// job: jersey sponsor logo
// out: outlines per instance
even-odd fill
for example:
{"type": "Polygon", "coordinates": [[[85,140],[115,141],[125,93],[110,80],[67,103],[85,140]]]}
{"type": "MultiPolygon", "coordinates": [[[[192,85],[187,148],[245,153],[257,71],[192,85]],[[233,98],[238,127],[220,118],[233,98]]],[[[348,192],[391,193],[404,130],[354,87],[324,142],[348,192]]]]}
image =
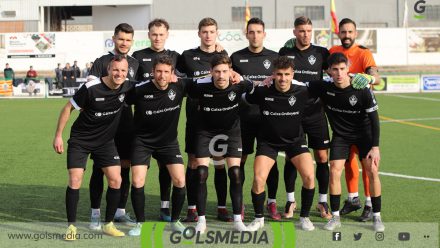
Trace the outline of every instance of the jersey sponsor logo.
{"type": "Polygon", "coordinates": [[[356,105],[356,104],[358,100],[356,96],[354,95],[353,95],[349,97],[349,102],[352,106],[356,105]]]}
{"type": "Polygon", "coordinates": [[[178,154],[175,156],[178,158],[182,158],[182,155],[178,154]]]}
{"type": "Polygon", "coordinates": [[[144,58],[143,61],[146,61],[151,62],[153,60],[150,58],[144,58]]]}
{"type": "Polygon", "coordinates": [[[211,94],[204,94],[203,96],[208,98],[212,98],[214,96],[211,94]]]}
{"type": "Polygon", "coordinates": [[[228,97],[230,101],[234,101],[236,97],[236,93],[232,91],[228,94],[228,97]]]}
{"type": "Polygon", "coordinates": [[[329,144],[331,142],[328,140],[324,140],[323,144],[324,143],[325,144],[329,144]]]}
{"type": "Polygon", "coordinates": [[[328,92],[327,90],[326,94],[331,96],[335,96],[335,93],[331,92],[328,92]]]}
{"type": "Polygon", "coordinates": [[[95,98],[96,103],[97,102],[100,101],[104,101],[106,99],[104,98],[95,98]]]}
{"type": "Polygon", "coordinates": [[[248,59],[240,59],[240,63],[244,63],[248,62],[248,59]]]}
{"type": "Polygon", "coordinates": [[[291,107],[292,106],[295,104],[296,100],[297,99],[293,96],[289,97],[288,101],[291,107]]]}
{"type": "Polygon", "coordinates": [[[147,78],[151,76],[152,78],[153,74],[154,73],[149,73],[147,72],[142,75],[144,76],[142,77],[147,78]]]}
{"type": "Polygon", "coordinates": [[[131,77],[134,77],[135,73],[133,68],[131,66],[129,69],[129,73],[131,77]]]}
{"type": "Polygon", "coordinates": [[[295,59],[295,56],[289,55],[290,56],[286,56],[291,59],[295,59]]]}
{"type": "Polygon", "coordinates": [[[170,100],[174,101],[174,100],[176,96],[176,92],[175,91],[171,89],[168,93],[168,96],[170,100]]]}
{"type": "Polygon", "coordinates": [[[274,98],[265,97],[264,100],[267,101],[274,101],[274,98]]]}
{"type": "Polygon", "coordinates": [[[301,148],[308,148],[308,146],[306,145],[301,145],[301,148]]]}
{"type": "Polygon", "coordinates": [[[316,57],[314,55],[310,55],[308,58],[309,63],[312,65],[314,65],[316,61],[316,57]]]}
{"type": "Polygon", "coordinates": [[[99,117],[111,115],[118,113],[120,109],[117,109],[117,110],[105,112],[96,112],[95,115],[97,117],[99,117]]]}
{"type": "Polygon", "coordinates": [[[149,110],[145,111],[145,114],[148,115],[152,115],[164,113],[172,111],[178,110],[180,109],[180,105],[175,105],[177,106],[156,110],[149,110]]]}
{"type": "Polygon", "coordinates": [[[299,111],[291,112],[272,112],[265,110],[266,111],[262,111],[262,114],[266,116],[292,116],[299,115],[299,111]]]}
{"type": "Polygon", "coordinates": [[[271,62],[267,59],[263,61],[263,66],[267,69],[269,69],[271,65],[271,62]]]}
{"type": "Polygon", "coordinates": [[[154,95],[144,95],[144,98],[147,99],[153,99],[154,97],[154,95]]]}
{"type": "Polygon", "coordinates": [[[202,109],[206,112],[218,112],[229,111],[238,107],[240,105],[237,103],[233,105],[232,106],[220,108],[215,108],[205,107],[202,109]]]}
{"type": "Polygon", "coordinates": [[[119,96],[118,98],[120,102],[123,102],[125,98],[125,94],[124,93],[120,95],[119,96]]]}
{"type": "Polygon", "coordinates": [[[114,158],[112,159],[118,160],[121,158],[118,156],[114,156],[114,158]]]}
{"type": "Polygon", "coordinates": [[[200,57],[194,56],[196,57],[193,57],[194,62],[195,61],[199,60],[200,62],[200,57]]]}

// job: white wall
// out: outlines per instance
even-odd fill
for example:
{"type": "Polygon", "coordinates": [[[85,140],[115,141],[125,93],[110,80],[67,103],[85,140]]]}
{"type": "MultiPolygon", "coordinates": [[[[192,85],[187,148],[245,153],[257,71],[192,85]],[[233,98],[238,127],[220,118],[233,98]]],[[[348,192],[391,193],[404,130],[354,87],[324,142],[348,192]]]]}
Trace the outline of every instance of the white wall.
{"type": "MultiPolygon", "coordinates": [[[[4,65],[7,61],[15,70],[27,70],[31,64],[37,70],[52,70],[58,62],[63,64],[77,60],[81,68],[87,62],[92,61],[113,48],[111,40],[112,32],[107,31],[105,32],[61,32],[55,33],[55,41],[54,48],[55,52],[51,51],[49,54],[56,54],[55,58],[13,58],[7,59],[8,44],[10,37],[17,36],[17,34],[6,34],[2,37],[5,41],[6,49],[0,49],[0,66],[4,65]]],[[[377,53],[373,54],[378,66],[397,65],[440,65],[440,52],[413,52],[409,51],[408,44],[409,40],[407,34],[414,30],[410,29],[377,29],[377,53]]],[[[169,38],[166,44],[166,48],[174,50],[180,53],[184,50],[196,47],[201,43],[197,35],[197,30],[171,30],[169,38]]],[[[220,30],[219,42],[226,50],[230,54],[247,46],[247,41],[241,30],[220,30]]],[[[292,37],[292,29],[266,29],[267,35],[264,46],[277,52],[287,39],[292,37]]],[[[134,44],[132,48],[132,52],[149,46],[150,43],[147,37],[147,31],[140,31],[135,31],[134,44]]],[[[30,41],[29,49],[35,49],[33,43],[30,41]]],[[[437,33],[440,33],[439,29],[435,29],[437,33]]],[[[422,32],[418,29],[413,32],[422,32]]],[[[18,49],[27,49],[19,47],[18,49]]]]}
{"type": "Polygon", "coordinates": [[[120,23],[128,23],[132,25],[135,30],[146,30],[151,19],[151,7],[147,5],[125,5],[121,6],[92,6],[93,22],[93,30],[97,31],[101,31],[112,30],[120,23]]]}

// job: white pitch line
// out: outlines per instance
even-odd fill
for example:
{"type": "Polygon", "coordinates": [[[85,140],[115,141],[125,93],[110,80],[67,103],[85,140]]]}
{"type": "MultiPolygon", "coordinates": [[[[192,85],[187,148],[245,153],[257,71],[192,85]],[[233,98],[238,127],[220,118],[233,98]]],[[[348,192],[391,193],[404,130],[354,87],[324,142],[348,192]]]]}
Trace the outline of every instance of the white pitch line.
{"type": "Polygon", "coordinates": [[[403,98],[414,99],[424,100],[440,102],[440,99],[435,98],[423,97],[410,96],[406,95],[394,94],[390,94],[386,96],[391,96],[403,98]]]}
{"type": "Polygon", "coordinates": [[[440,120],[440,117],[430,117],[426,118],[417,118],[401,119],[385,120],[380,121],[380,123],[391,123],[403,121],[423,121],[436,120],[440,120]]]}
{"type": "MultiPolygon", "coordinates": [[[[400,174],[384,172],[379,172],[380,175],[395,177],[402,178],[418,180],[427,181],[440,182],[440,179],[434,178],[421,177],[411,176],[400,174]]],[[[285,157],[285,153],[279,152],[278,155],[284,157],[285,157]]],[[[363,172],[361,171],[363,170],[359,169],[360,172],[363,172]]]]}

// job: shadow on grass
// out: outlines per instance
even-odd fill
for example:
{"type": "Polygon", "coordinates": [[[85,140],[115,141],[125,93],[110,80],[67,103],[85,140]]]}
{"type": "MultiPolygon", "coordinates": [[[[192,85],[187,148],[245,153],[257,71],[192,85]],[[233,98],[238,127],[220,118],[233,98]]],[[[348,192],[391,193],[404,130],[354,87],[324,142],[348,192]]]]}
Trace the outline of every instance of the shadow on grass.
{"type": "MultiPolygon", "coordinates": [[[[66,222],[65,201],[65,194],[66,188],[62,187],[43,185],[26,185],[0,184],[0,222],[33,222],[37,221],[46,222],[66,222]]],[[[77,222],[88,222],[90,217],[90,204],[88,187],[80,189],[80,199],[77,212],[77,222]]],[[[145,212],[147,221],[157,221],[159,215],[160,199],[159,195],[153,195],[146,193],[145,212]]],[[[206,215],[208,219],[216,219],[217,213],[216,209],[217,203],[208,201],[206,215]]],[[[106,204],[104,191],[101,203],[102,217],[104,214],[106,204]]],[[[130,196],[127,203],[127,210],[131,215],[134,218],[130,196]]],[[[182,219],[186,214],[186,202],[181,213],[182,219]]]]}

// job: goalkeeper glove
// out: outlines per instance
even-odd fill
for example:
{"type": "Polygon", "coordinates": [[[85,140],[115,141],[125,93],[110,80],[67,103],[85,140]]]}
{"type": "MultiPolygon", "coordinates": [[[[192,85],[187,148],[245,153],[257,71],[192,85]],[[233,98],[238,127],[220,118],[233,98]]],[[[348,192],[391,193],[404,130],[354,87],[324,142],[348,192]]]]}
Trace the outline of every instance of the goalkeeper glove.
{"type": "Polygon", "coordinates": [[[359,90],[364,88],[369,87],[369,84],[373,84],[375,80],[376,79],[372,76],[367,74],[359,73],[357,74],[355,74],[352,78],[351,85],[352,83],[353,88],[359,90]]]}

